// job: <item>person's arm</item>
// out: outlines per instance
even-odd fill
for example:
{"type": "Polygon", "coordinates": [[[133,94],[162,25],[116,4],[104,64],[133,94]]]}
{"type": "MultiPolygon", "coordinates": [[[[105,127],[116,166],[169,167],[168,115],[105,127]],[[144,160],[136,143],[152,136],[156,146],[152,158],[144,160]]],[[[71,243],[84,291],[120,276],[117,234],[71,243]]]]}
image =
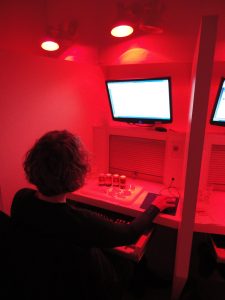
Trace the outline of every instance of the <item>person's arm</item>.
{"type": "Polygon", "coordinates": [[[131,244],[135,243],[139,236],[151,228],[153,219],[155,218],[158,213],[166,207],[173,205],[168,203],[168,198],[160,196],[161,197],[154,202],[145,212],[141,213],[129,224],[125,224],[109,222],[102,217],[100,217],[94,213],[84,210],[78,210],[80,221],[80,226],[82,233],[82,243],[93,246],[100,247],[112,247],[131,244]]]}

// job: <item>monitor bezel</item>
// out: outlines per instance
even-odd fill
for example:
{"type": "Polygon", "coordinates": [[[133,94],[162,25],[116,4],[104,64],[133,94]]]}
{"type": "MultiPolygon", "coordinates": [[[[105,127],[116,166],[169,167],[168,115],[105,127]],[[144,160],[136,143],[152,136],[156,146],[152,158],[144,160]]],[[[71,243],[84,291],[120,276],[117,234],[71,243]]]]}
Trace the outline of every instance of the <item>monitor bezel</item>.
{"type": "Polygon", "coordinates": [[[219,121],[213,120],[214,114],[215,116],[216,109],[218,105],[221,93],[221,90],[223,85],[225,81],[225,77],[221,77],[220,82],[218,87],[216,96],[213,107],[210,119],[210,124],[212,125],[221,126],[225,126],[225,120],[223,121],[219,121]]]}
{"type": "Polygon", "coordinates": [[[128,79],[108,80],[105,81],[106,88],[112,119],[115,121],[130,123],[135,124],[168,124],[173,122],[172,103],[172,96],[171,81],[171,77],[169,76],[165,76],[163,77],[146,78],[128,79]],[[158,80],[166,80],[168,81],[169,93],[169,103],[170,115],[170,119],[147,118],[133,117],[132,118],[126,117],[114,117],[113,112],[112,105],[110,97],[109,89],[107,84],[113,82],[122,82],[143,81],[156,81],[158,80]]]}

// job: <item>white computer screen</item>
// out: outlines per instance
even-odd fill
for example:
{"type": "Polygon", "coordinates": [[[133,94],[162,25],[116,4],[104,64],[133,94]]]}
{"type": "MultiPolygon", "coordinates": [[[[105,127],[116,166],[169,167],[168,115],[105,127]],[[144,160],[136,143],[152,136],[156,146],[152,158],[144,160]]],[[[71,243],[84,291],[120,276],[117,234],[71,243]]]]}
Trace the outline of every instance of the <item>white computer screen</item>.
{"type": "Polygon", "coordinates": [[[110,104],[112,115],[114,120],[118,120],[131,122],[146,123],[150,123],[156,121],[167,123],[172,121],[171,107],[171,103],[170,78],[159,78],[155,79],[144,79],[130,80],[106,81],[106,83],[110,104]]]}

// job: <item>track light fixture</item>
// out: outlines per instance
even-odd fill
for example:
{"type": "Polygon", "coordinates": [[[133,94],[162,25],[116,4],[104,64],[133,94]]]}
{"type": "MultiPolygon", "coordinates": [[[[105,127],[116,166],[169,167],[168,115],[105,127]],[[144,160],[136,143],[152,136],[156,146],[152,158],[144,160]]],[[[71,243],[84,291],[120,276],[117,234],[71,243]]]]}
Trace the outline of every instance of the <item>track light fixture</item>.
{"type": "Polygon", "coordinates": [[[46,51],[52,52],[56,51],[60,48],[65,48],[70,46],[73,42],[77,27],[77,23],[73,20],[74,21],[66,22],[62,23],[57,26],[48,26],[47,30],[46,31],[47,35],[46,36],[41,42],[41,48],[46,51]]]}
{"type": "Polygon", "coordinates": [[[111,35],[115,37],[124,37],[128,36],[132,34],[134,30],[134,25],[133,27],[134,21],[133,15],[131,12],[129,7],[123,2],[118,2],[117,5],[117,17],[115,22],[111,30],[111,35]]]}
{"type": "Polygon", "coordinates": [[[111,34],[115,37],[125,37],[131,35],[136,29],[141,32],[158,34],[163,32],[161,24],[161,18],[164,8],[163,0],[145,0],[141,6],[139,0],[131,0],[126,2],[121,0],[122,1],[117,3],[117,13],[118,19],[115,24],[111,30],[111,34]]]}

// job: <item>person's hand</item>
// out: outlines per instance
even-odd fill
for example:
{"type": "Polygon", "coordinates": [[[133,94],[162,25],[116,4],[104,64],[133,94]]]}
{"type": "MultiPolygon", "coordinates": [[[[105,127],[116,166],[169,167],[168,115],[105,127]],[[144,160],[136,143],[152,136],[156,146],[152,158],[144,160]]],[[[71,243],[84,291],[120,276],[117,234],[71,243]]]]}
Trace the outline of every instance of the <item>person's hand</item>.
{"type": "Polygon", "coordinates": [[[176,199],[175,197],[160,195],[156,197],[152,202],[152,204],[156,206],[158,209],[159,207],[160,212],[167,208],[172,208],[176,206],[176,199]]]}

